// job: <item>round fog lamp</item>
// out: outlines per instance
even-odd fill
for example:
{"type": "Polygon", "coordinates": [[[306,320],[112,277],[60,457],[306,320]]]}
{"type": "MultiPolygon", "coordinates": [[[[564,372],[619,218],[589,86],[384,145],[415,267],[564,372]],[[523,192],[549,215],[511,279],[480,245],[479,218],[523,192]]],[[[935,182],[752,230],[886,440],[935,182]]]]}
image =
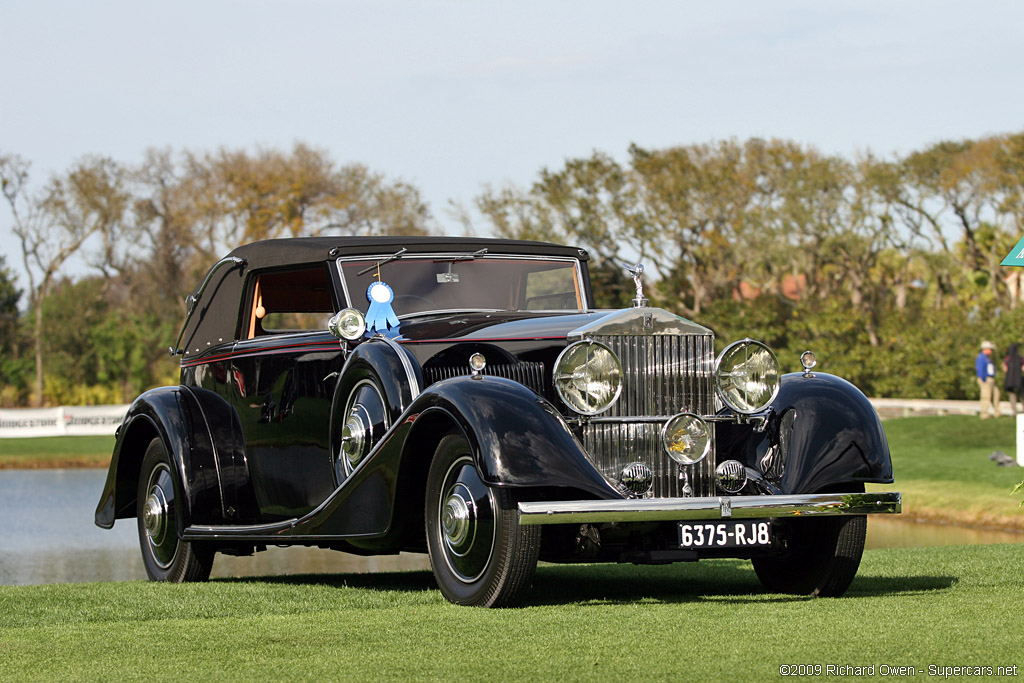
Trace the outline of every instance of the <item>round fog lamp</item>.
{"type": "Polygon", "coordinates": [[[635,462],[626,466],[620,474],[620,482],[632,495],[641,496],[650,491],[653,486],[653,473],[650,467],[644,463],[640,462],[635,462]]]}
{"type": "Polygon", "coordinates": [[[366,326],[364,315],[358,310],[353,308],[346,308],[332,317],[328,323],[329,331],[335,336],[349,341],[353,341],[365,334],[366,326]]]}
{"type": "Polygon", "coordinates": [[[740,461],[732,460],[725,460],[716,467],[715,474],[717,484],[724,491],[732,494],[737,493],[744,488],[747,482],[747,476],[746,469],[740,461]]]}
{"type": "Polygon", "coordinates": [[[675,416],[668,421],[662,431],[663,446],[667,454],[679,464],[690,465],[700,462],[707,454],[710,448],[710,433],[707,423],[698,416],[688,413],[682,413],[675,416]]]}

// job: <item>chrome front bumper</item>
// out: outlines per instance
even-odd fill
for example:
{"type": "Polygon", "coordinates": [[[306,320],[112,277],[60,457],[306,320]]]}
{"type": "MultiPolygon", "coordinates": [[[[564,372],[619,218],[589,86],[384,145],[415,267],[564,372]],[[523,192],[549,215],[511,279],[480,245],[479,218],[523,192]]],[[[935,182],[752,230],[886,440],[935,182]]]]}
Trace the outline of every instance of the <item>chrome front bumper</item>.
{"type": "Polygon", "coordinates": [[[736,496],[610,500],[586,500],[519,503],[519,525],[531,525],[579,523],[674,521],[732,518],[742,519],[827,515],[895,514],[901,512],[901,494],[897,492],[880,492],[876,493],[841,493],[765,496],[736,496]]]}

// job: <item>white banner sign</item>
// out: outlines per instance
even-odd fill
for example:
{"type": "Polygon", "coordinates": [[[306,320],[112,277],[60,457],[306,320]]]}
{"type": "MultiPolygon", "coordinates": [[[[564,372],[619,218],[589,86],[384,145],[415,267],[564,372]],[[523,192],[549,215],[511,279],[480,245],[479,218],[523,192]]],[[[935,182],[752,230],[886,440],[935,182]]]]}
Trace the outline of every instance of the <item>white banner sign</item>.
{"type": "Polygon", "coordinates": [[[1024,467],[1024,414],[1018,414],[1016,417],[1016,422],[1017,464],[1022,467],[1024,467]]]}
{"type": "Polygon", "coordinates": [[[106,405],[102,406],[71,406],[41,409],[0,409],[0,438],[99,435],[112,435],[120,424],[129,406],[125,405],[106,405]]]}

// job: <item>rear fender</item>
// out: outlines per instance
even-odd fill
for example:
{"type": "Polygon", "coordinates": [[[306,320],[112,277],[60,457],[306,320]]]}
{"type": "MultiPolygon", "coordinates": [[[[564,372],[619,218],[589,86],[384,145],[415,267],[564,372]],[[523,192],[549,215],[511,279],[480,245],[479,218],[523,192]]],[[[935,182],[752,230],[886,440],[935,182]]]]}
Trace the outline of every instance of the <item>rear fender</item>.
{"type": "Polygon", "coordinates": [[[244,448],[240,440],[241,431],[229,405],[213,392],[191,387],[177,386],[157,388],[140,395],[132,404],[116,434],[116,440],[103,492],[95,514],[95,523],[102,528],[111,528],[116,519],[135,517],[137,492],[141,463],[149,443],[155,438],[161,439],[174,467],[178,499],[184,501],[182,529],[194,521],[221,522],[227,520],[227,508],[242,509],[244,504],[227,504],[223,494],[225,480],[233,484],[234,499],[244,501],[246,496],[237,494],[246,488],[236,484],[249,481],[245,470],[244,448]]]}

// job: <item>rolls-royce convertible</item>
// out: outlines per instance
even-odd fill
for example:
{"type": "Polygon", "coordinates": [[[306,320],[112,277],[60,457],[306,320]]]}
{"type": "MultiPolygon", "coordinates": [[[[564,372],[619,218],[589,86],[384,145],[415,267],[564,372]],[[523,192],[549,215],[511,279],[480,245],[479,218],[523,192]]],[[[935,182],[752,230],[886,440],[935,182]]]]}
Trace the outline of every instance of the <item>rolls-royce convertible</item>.
{"type": "Polygon", "coordinates": [[[120,518],[136,518],[145,569],[153,581],[206,580],[216,553],[248,555],[272,545],[318,546],[356,554],[428,553],[437,584],[446,599],[462,605],[509,606],[526,600],[538,561],[664,563],[722,557],[749,558],[763,586],[773,592],[827,596],[844,594],[857,572],[864,544],[867,514],[900,513],[899,492],[865,492],[865,483],[893,483],[890,454],[878,416],[862,392],[843,379],[814,371],[814,353],[801,355],[802,371],[785,374],[770,348],[748,338],[717,348],[712,330],[649,304],[642,292],[642,266],[630,267],[637,289],[632,308],[596,311],[585,250],[545,243],[472,238],[326,237],[271,240],[241,246],[215,264],[187,299],[187,316],[172,352],[180,358],[180,384],[147,391],[135,400],[120,427],[95,522],[108,529],[120,518]]]}

